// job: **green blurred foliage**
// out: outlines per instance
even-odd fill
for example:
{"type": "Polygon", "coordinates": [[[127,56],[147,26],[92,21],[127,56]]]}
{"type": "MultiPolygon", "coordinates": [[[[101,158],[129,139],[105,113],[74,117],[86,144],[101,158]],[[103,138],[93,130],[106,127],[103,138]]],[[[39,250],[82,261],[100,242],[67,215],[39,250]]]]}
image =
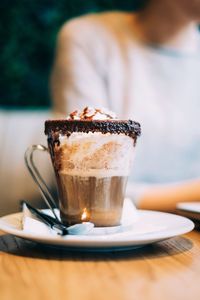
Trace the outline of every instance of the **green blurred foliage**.
{"type": "Polygon", "coordinates": [[[0,66],[1,70],[0,83],[0,103],[1,107],[48,107],[50,104],[50,100],[48,84],[50,72],[53,60],[57,32],[63,23],[71,18],[91,12],[96,12],[108,10],[135,10],[142,2],[142,0],[48,0],[1,0],[0,7],[0,11],[1,23],[0,28],[1,44],[0,66]]]}

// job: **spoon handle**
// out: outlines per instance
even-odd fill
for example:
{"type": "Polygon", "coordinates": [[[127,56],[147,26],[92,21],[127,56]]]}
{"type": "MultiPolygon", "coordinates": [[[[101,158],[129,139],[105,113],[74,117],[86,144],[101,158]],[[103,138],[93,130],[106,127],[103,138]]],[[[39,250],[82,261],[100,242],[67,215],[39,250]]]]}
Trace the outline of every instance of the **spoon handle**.
{"type": "Polygon", "coordinates": [[[30,212],[40,220],[57,232],[60,235],[67,235],[68,233],[67,227],[61,223],[61,222],[54,218],[46,214],[35,208],[29,204],[25,201],[23,199],[22,204],[22,205],[26,205],[26,206],[30,212]]]}

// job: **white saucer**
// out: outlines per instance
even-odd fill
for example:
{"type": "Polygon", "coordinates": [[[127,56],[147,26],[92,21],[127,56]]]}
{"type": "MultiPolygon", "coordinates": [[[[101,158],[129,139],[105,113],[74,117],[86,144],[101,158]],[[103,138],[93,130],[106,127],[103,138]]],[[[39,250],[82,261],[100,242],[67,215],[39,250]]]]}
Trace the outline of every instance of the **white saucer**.
{"type": "Polygon", "coordinates": [[[45,244],[57,246],[61,246],[81,250],[98,251],[125,250],[130,248],[134,248],[160,241],[179,235],[184,234],[190,231],[194,228],[193,222],[186,218],[176,215],[152,211],[137,210],[137,215],[131,226],[127,226],[125,230],[121,230],[113,233],[112,230],[107,232],[104,229],[103,234],[97,234],[98,228],[94,229],[94,231],[86,235],[69,235],[62,237],[57,235],[53,235],[49,233],[43,234],[30,233],[21,229],[22,217],[22,213],[17,213],[0,218],[0,230],[12,235],[45,244]]]}

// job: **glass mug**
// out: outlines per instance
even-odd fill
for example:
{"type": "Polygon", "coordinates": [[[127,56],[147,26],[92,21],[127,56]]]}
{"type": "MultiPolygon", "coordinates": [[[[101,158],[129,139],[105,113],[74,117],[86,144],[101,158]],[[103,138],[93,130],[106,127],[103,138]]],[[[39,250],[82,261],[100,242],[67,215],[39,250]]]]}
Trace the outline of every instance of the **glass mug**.
{"type": "Polygon", "coordinates": [[[120,224],[128,176],[132,165],[136,140],[140,132],[140,126],[135,121],[107,121],[106,132],[102,132],[101,123],[105,125],[105,121],[92,121],[93,125],[88,121],[49,120],[45,122],[45,132],[48,136],[48,148],[42,145],[34,145],[28,148],[25,154],[25,159],[26,165],[31,175],[38,186],[43,197],[47,204],[51,208],[57,206],[48,187],[34,163],[33,156],[35,151],[49,152],[56,177],[59,200],[59,208],[61,221],[67,226],[83,222],[91,222],[98,226],[116,226],[120,224]],[[129,126],[127,130],[127,122],[131,122],[131,134],[129,126]],[[115,126],[113,130],[113,122],[115,126]]]}

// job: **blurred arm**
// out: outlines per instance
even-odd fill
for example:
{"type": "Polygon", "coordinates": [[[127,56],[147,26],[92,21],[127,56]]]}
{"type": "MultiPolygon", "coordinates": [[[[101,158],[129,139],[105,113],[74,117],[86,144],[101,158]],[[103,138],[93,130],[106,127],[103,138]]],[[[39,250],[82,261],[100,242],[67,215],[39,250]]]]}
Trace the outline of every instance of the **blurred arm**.
{"type": "Polygon", "coordinates": [[[178,202],[200,201],[200,179],[196,179],[181,183],[165,185],[157,185],[146,188],[144,192],[140,197],[138,201],[138,208],[145,209],[157,210],[166,211],[174,211],[178,202]]]}

